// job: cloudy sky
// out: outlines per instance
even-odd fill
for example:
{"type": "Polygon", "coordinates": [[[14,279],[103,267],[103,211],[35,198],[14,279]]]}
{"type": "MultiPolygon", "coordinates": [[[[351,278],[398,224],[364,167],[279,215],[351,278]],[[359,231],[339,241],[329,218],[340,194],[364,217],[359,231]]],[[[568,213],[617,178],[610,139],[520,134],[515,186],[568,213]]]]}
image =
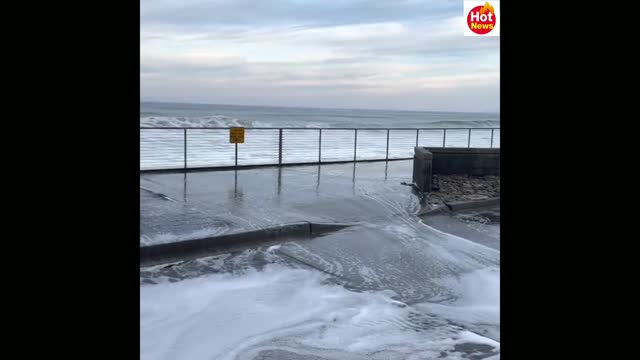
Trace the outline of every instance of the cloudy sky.
{"type": "Polygon", "coordinates": [[[140,53],[141,100],[198,103],[442,111],[499,111],[499,37],[463,37],[463,0],[154,0],[141,0],[140,53]]]}

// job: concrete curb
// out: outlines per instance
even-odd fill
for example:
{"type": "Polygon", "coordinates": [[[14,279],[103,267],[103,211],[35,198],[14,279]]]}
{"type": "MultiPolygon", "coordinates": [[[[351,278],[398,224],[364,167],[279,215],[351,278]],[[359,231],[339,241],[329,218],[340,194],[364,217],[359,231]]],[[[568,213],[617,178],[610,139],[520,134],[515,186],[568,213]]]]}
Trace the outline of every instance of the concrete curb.
{"type": "Polygon", "coordinates": [[[444,213],[449,213],[452,211],[445,205],[441,205],[431,209],[422,209],[415,215],[419,216],[436,215],[444,213]]]}
{"type": "Polygon", "coordinates": [[[445,205],[441,205],[434,208],[426,210],[422,209],[418,211],[417,216],[429,216],[458,211],[488,207],[499,206],[500,204],[500,197],[484,199],[452,202],[445,202],[445,205]]]}
{"type": "Polygon", "coordinates": [[[321,224],[304,222],[300,223],[288,224],[251,231],[204,238],[181,241],[140,247],[140,267],[143,267],[179,261],[194,259],[226,251],[238,250],[252,246],[258,246],[280,241],[284,238],[308,238],[343,229],[352,225],[349,224],[321,224]]]}
{"type": "Polygon", "coordinates": [[[463,210],[479,208],[494,206],[500,206],[500,197],[495,197],[497,198],[492,198],[477,200],[462,201],[452,202],[445,203],[448,208],[452,211],[456,211],[463,210]]]}

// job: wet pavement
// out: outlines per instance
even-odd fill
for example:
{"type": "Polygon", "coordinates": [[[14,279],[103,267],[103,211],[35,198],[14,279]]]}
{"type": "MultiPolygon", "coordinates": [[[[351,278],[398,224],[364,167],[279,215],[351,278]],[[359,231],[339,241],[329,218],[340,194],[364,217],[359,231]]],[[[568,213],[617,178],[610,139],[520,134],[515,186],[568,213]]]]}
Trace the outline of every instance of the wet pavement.
{"type": "MultiPolygon", "coordinates": [[[[390,291],[401,306],[449,306],[460,298],[460,288],[452,285],[466,274],[485,269],[500,269],[499,209],[493,209],[420,218],[415,215],[420,208],[420,198],[410,186],[412,171],[412,161],[386,162],[199,172],[184,174],[141,174],[141,246],[164,242],[257,229],[269,226],[305,221],[324,223],[353,223],[352,227],[310,239],[292,239],[275,246],[266,246],[193,260],[141,269],[140,285],[173,282],[219,273],[241,274],[250,269],[260,270],[271,264],[322,272],[329,276],[329,281],[355,292],[390,291]]],[[[494,321],[429,316],[417,309],[411,309],[422,325],[413,325],[416,331],[443,329],[454,332],[469,331],[499,342],[500,325],[494,321]]],[[[485,357],[497,354],[493,346],[480,351],[477,343],[460,344],[457,351],[464,352],[465,346],[485,357]]],[[[257,359],[278,358],[279,350],[261,352],[257,359]]]]}
{"type": "Polygon", "coordinates": [[[489,207],[489,208],[461,211],[453,213],[442,213],[421,217],[422,221],[426,224],[447,233],[477,242],[493,249],[500,250],[500,207],[489,207]]]}
{"type": "Polygon", "coordinates": [[[140,178],[140,227],[141,245],[257,229],[273,225],[302,221],[325,222],[370,222],[393,215],[401,216],[414,212],[419,206],[419,200],[410,187],[401,183],[411,183],[412,161],[384,162],[350,164],[314,165],[297,167],[269,168],[166,174],[142,174],[140,178]]]}
{"type": "MultiPolygon", "coordinates": [[[[411,182],[411,161],[388,162],[257,169],[233,171],[201,172],[186,174],[141,175],[141,231],[141,246],[190,238],[246,231],[275,225],[307,221],[323,223],[349,223],[355,226],[309,240],[297,239],[283,240],[276,253],[279,261],[315,269],[330,274],[347,287],[358,290],[373,290],[392,289],[404,303],[442,301],[456,297],[437,281],[488,266],[499,266],[499,224],[483,222],[481,214],[492,213],[499,219],[499,210],[494,209],[421,217],[415,215],[420,207],[420,198],[413,188],[404,184],[411,182]]],[[[205,260],[169,267],[170,278],[179,279],[222,270],[209,267],[205,260]]],[[[263,258],[266,247],[256,249],[250,260],[238,268],[259,266],[268,261],[263,258]]],[[[146,273],[143,277],[152,278],[154,274],[146,273]]],[[[227,266],[226,271],[233,271],[234,266],[227,266]]]]}

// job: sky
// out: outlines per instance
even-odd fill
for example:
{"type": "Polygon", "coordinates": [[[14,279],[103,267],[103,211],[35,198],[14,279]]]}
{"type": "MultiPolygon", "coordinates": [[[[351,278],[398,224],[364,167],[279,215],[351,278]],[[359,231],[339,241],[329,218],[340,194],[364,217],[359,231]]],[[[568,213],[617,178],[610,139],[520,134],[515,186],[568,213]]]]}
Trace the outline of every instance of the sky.
{"type": "Polygon", "coordinates": [[[475,112],[499,112],[499,37],[464,37],[463,0],[140,0],[140,92],[142,101],[280,106],[475,112]]]}

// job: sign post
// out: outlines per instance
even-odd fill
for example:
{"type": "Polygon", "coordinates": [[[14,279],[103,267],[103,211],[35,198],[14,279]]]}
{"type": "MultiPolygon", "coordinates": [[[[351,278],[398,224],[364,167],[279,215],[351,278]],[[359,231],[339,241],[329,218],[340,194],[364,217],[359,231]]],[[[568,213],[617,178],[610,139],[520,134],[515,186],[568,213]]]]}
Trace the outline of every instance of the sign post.
{"type": "Polygon", "coordinates": [[[238,143],[244,143],[244,139],[245,129],[241,127],[231,127],[230,130],[229,135],[230,133],[230,138],[229,142],[235,144],[235,166],[237,169],[238,163],[238,143]]]}

